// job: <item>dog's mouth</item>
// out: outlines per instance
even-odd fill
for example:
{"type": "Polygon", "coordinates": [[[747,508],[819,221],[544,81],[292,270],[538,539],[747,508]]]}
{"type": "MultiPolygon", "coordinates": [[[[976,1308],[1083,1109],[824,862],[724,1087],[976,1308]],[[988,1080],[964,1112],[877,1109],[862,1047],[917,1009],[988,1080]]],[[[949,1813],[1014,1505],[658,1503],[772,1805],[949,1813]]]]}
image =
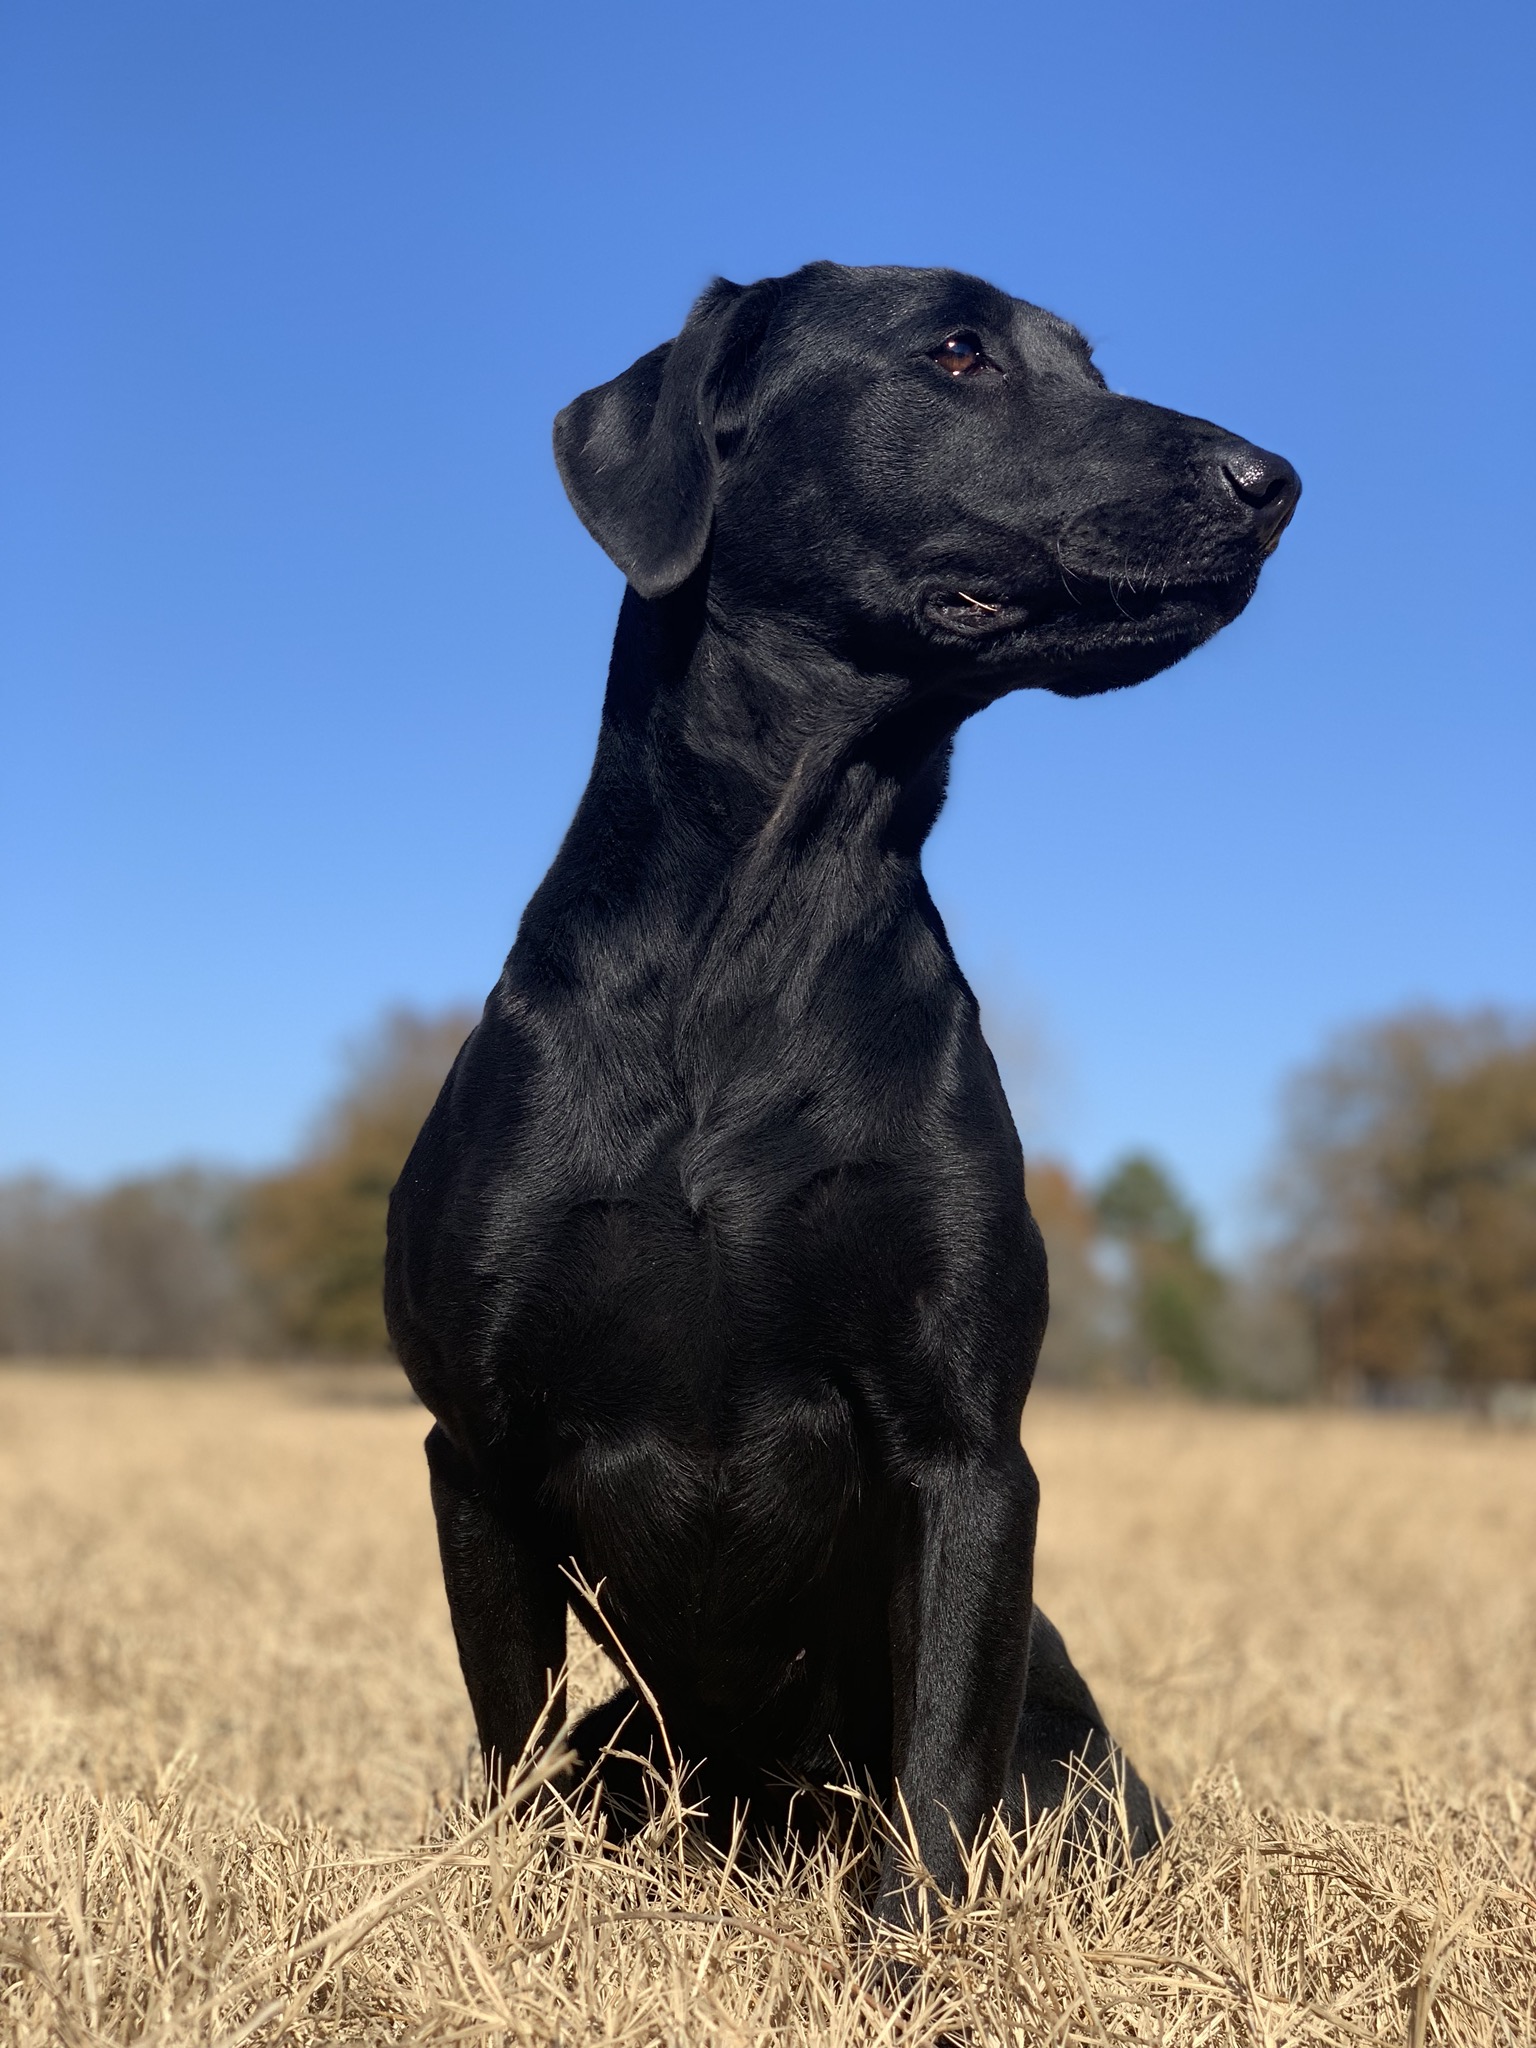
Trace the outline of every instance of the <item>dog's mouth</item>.
{"type": "Polygon", "coordinates": [[[982,643],[1023,634],[1056,635],[1086,628],[1137,641],[1214,630],[1242,609],[1253,589],[1253,576],[1185,582],[1097,578],[1063,571],[1057,588],[1016,593],[977,579],[963,587],[931,591],[922,606],[926,622],[952,642],[982,643]]]}
{"type": "Polygon", "coordinates": [[[1019,630],[1030,623],[1031,607],[1017,600],[987,590],[985,585],[980,591],[956,590],[931,593],[924,608],[930,621],[950,631],[978,637],[998,632],[1019,630]]]}

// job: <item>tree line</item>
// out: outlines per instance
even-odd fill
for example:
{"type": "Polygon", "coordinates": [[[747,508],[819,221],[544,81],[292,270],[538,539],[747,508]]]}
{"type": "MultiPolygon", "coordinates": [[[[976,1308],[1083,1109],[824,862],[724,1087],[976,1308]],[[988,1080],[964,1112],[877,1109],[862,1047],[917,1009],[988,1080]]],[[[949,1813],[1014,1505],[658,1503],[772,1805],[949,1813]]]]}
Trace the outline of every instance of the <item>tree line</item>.
{"type": "Polygon", "coordinates": [[[380,1297],[385,1223],[390,1189],[474,1015],[462,1010],[426,1017],[404,1009],[391,1012],[349,1059],[345,1080],[292,1165],[269,1175],[241,1176],[191,1167],[126,1180],[96,1195],[73,1194],[36,1175],[0,1184],[0,1355],[171,1358],[379,1358],[388,1350],[380,1297]]]}
{"type": "MultiPolygon", "coordinates": [[[[1030,1162],[1027,1191],[1049,1247],[1053,1307],[1040,1376],[1056,1384],[1177,1386],[1195,1393],[1282,1396],[1446,1390],[1471,1397],[1510,1383],[1536,1386],[1536,1032],[1494,1011],[1458,1016],[1420,1009],[1360,1027],[1337,1038],[1286,1090],[1267,1244],[1242,1270],[1226,1270],[1210,1254],[1196,1213],[1165,1165],[1134,1153],[1090,1186],[1058,1162],[1030,1162]]],[[[371,1358],[387,1351],[379,1297],[385,1213],[392,1182],[473,1016],[394,1011],[352,1060],[344,1083],[291,1166],[254,1177],[184,1167],[80,1195],[36,1176],[0,1183],[0,1355],[42,1356],[371,1358]]]]}

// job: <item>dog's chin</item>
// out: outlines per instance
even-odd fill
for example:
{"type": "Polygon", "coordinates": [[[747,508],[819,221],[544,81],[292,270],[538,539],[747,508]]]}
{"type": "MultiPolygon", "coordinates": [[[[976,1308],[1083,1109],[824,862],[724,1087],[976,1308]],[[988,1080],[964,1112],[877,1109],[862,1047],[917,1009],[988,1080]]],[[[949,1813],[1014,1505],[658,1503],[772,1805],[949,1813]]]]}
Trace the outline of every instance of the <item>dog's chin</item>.
{"type": "Polygon", "coordinates": [[[1018,685],[1040,687],[1060,696],[1080,697],[1129,687],[1147,680],[1184,658],[1229,623],[1246,602],[1246,596],[1229,609],[1202,603],[1169,604],[1144,621],[1108,622],[1044,632],[1017,668],[1018,685]]]}
{"type": "Polygon", "coordinates": [[[1239,615],[1255,591],[1258,567],[1248,574],[1170,589],[1134,591],[1124,587],[1079,585],[1074,593],[1016,595],[982,588],[935,592],[923,603],[923,625],[933,644],[963,656],[971,677],[986,697],[1026,686],[1076,698],[1142,683],[1187,655],[1239,615]]]}

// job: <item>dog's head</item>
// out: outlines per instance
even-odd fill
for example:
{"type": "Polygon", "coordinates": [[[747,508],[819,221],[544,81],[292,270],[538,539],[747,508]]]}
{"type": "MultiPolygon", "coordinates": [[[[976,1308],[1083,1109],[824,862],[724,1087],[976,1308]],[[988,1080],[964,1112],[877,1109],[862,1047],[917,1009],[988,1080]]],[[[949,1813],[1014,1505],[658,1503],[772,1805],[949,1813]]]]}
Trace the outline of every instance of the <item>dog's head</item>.
{"type": "Polygon", "coordinates": [[[576,511],[642,597],[662,598],[705,569],[712,610],[785,615],[852,660],[985,698],[1030,683],[1076,696],[1140,681],[1177,660],[1238,615],[1296,506],[1301,485],[1289,463],[1211,424],[1109,391],[1078,331],[1041,309],[955,271],[816,265],[744,288],[718,280],[699,300],[679,336],[562,411],[555,427],[556,460],[576,511]]]}

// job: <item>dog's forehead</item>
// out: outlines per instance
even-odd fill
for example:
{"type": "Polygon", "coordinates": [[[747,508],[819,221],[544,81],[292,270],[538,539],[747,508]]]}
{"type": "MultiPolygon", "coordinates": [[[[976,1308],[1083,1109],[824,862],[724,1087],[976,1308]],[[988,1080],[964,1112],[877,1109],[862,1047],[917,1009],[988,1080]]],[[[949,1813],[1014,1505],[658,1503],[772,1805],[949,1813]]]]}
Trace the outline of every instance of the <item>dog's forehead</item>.
{"type": "Polygon", "coordinates": [[[894,266],[851,267],[826,263],[809,265],[784,281],[784,309],[790,330],[800,335],[813,328],[825,336],[829,327],[843,331],[849,339],[877,346],[919,347],[938,342],[958,328],[974,328],[984,339],[1011,340],[1033,352],[1081,357],[1089,345],[1076,328],[1047,309],[1011,295],[981,278],[950,269],[894,266]]]}

